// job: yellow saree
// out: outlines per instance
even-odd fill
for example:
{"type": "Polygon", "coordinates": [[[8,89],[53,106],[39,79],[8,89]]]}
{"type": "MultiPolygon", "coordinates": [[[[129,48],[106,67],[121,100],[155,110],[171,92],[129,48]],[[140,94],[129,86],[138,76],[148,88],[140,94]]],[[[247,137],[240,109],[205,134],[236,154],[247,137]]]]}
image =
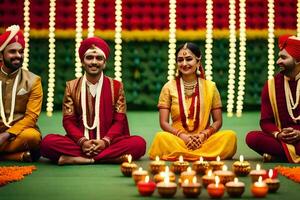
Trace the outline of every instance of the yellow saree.
{"type": "MultiPolygon", "coordinates": [[[[157,156],[164,160],[175,160],[181,155],[187,160],[191,161],[198,160],[200,156],[204,157],[206,159],[211,160],[219,156],[223,159],[231,158],[236,153],[236,137],[234,132],[230,130],[224,130],[216,133],[209,137],[201,147],[201,148],[194,150],[189,150],[186,146],[183,140],[169,132],[161,131],[156,134],[149,151],[150,158],[153,159],[157,156]]],[[[200,122],[198,128],[188,134],[193,134],[198,133],[206,128],[210,123],[210,114],[211,110],[223,107],[222,106],[220,96],[214,82],[199,78],[199,85],[200,111],[198,114],[200,122]]],[[[162,89],[159,99],[158,107],[170,109],[172,122],[172,126],[178,130],[184,130],[181,120],[177,88],[175,79],[167,82],[162,89]]],[[[192,100],[191,96],[185,98],[186,107],[190,107],[192,100]]],[[[190,123],[188,125],[190,129],[193,125],[190,123]]]]}

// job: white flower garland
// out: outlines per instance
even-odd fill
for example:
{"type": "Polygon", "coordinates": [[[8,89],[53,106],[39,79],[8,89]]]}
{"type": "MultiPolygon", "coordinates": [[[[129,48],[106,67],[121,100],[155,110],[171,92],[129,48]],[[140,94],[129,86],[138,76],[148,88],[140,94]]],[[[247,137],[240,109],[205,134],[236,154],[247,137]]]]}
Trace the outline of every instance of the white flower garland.
{"type": "Polygon", "coordinates": [[[86,102],[86,79],[86,75],[84,75],[82,79],[81,90],[81,101],[82,113],[83,123],[85,128],[84,132],[84,136],[88,139],[89,139],[89,131],[87,130],[92,130],[96,128],[97,128],[96,135],[97,140],[101,139],[100,138],[100,113],[100,100],[103,83],[103,78],[104,74],[102,73],[101,77],[100,77],[98,85],[96,89],[96,95],[95,108],[94,106],[95,111],[95,115],[93,124],[90,128],[87,123],[86,102]]]}
{"type": "Polygon", "coordinates": [[[1,113],[1,117],[5,126],[10,128],[11,127],[10,124],[13,120],[13,118],[15,106],[16,97],[18,81],[19,81],[19,76],[21,69],[16,73],[18,73],[15,79],[12,91],[12,97],[11,104],[10,115],[8,121],[7,120],[5,114],[5,110],[3,105],[2,90],[2,81],[0,81],[0,101],[1,113]]]}
{"type": "Polygon", "coordinates": [[[175,54],[176,52],[176,0],[169,0],[169,41],[168,60],[168,75],[167,79],[170,80],[174,79],[175,72],[176,58],[175,54]]]}
{"type": "Polygon", "coordinates": [[[227,114],[228,118],[233,116],[233,112],[235,93],[235,78],[236,58],[236,27],[235,23],[236,17],[236,13],[235,8],[236,10],[235,4],[235,0],[230,0],[229,3],[229,33],[230,31],[229,40],[229,64],[228,83],[228,92],[227,99],[228,97],[227,104],[227,114]]]}
{"type": "Polygon", "coordinates": [[[28,69],[29,61],[29,44],[30,26],[30,0],[24,0],[24,37],[25,43],[24,54],[24,58],[22,68],[27,70],[28,69]]]}
{"type": "Polygon", "coordinates": [[[296,94],[296,102],[294,102],[293,98],[289,85],[288,81],[289,79],[288,77],[284,76],[284,84],[285,94],[287,109],[290,116],[293,120],[295,122],[299,120],[300,120],[300,115],[296,117],[294,115],[292,110],[293,110],[297,107],[299,103],[300,93],[300,82],[299,78],[297,81],[296,94]]]}
{"type": "Polygon", "coordinates": [[[88,0],[88,37],[92,37],[94,36],[95,28],[95,0],[88,0]]]}
{"type": "Polygon", "coordinates": [[[211,80],[213,79],[212,74],[213,76],[212,67],[213,62],[212,57],[213,39],[213,1],[211,0],[206,0],[206,30],[205,49],[205,72],[206,78],[207,80],[211,80]]]}
{"type": "Polygon", "coordinates": [[[246,65],[246,0],[240,0],[239,7],[240,7],[240,11],[239,15],[240,19],[240,31],[239,38],[240,43],[239,48],[239,73],[238,92],[237,98],[236,113],[237,117],[241,117],[242,115],[244,97],[245,91],[244,93],[245,87],[246,65]]]}
{"type": "Polygon", "coordinates": [[[78,78],[82,76],[82,66],[78,51],[81,43],[82,41],[82,0],[76,0],[76,24],[75,47],[75,77],[78,78]]]}
{"type": "Polygon", "coordinates": [[[115,3],[115,44],[115,49],[114,66],[114,70],[115,80],[122,81],[122,44],[121,46],[122,42],[122,0],[116,0],[115,3]]]}
{"type": "Polygon", "coordinates": [[[47,109],[46,107],[47,112],[47,116],[51,117],[52,115],[54,104],[53,105],[54,100],[54,96],[55,78],[55,19],[56,5],[56,1],[54,0],[50,0],[49,19],[49,60],[48,58],[49,66],[49,74],[48,85],[47,104],[47,109]]]}
{"type": "Polygon", "coordinates": [[[269,80],[273,78],[275,68],[274,53],[274,43],[275,39],[274,30],[274,21],[275,16],[274,5],[274,0],[268,0],[268,78],[269,80]]]}

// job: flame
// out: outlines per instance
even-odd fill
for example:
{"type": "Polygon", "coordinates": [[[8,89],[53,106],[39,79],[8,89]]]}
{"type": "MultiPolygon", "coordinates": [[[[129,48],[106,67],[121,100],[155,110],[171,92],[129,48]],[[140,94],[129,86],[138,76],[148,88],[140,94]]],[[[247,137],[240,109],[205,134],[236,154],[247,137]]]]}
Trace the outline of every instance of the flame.
{"type": "Polygon", "coordinates": [[[131,163],[132,161],[132,156],[131,155],[132,154],[128,155],[128,163],[131,163]]]}
{"type": "Polygon", "coordinates": [[[169,177],[170,176],[165,176],[164,179],[164,183],[167,184],[170,182],[169,177]]]}
{"type": "Polygon", "coordinates": [[[220,162],[221,158],[220,160],[220,156],[217,156],[216,161],[220,162]]]}
{"type": "Polygon", "coordinates": [[[256,164],[256,170],[261,170],[261,168],[260,164],[256,164]]]}
{"type": "Polygon", "coordinates": [[[192,171],[190,166],[189,168],[188,166],[187,171],[187,172],[191,172],[192,171]]]}
{"type": "Polygon", "coordinates": [[[192,181],[193,183],[197,183],[197,178],[198,177],[194,176],[192,181]]]}
{"type": "Polygon", "coordinates": [[[188,184],[189,182],[188,178],[187,180],[186,178],[184,181],[184,184],[188,184]]]}
{"type": "Polygon", "coordinates": [[[227,165],[225,165],[222,167],[222,171],[227,171],[228,169],[227,165]]]}
{"type": "Polygon", "coordinates": [[[239,160],[240,158],[240,162],[243,162],[244,160],[244,156],[242,155],[241,154],[239,160]]]}
{"type": "Polygon", "coordinates": [[[202,156],[201,158],[200,156],[199,161],[202,162],[204,161],[202,156]]]}
{"type": "Polygon", "coordinates": [[[269,178],[272,178],[273,176],[273,170],[271,168],[268,173],[269,178]]]}
{"type": "Polygon", "coordinates": [[[160,160],[159,156],[156,156],[155,159],[155,161],[160,161],[160,160]]]}
{"type": "Polygon", "coordinates": [[[179,162],[183,162],[184,160],[183,161],[183,157],[182,154],[179,158],[179,162]]]}
{"type": "Polygon", "coordinates": [[[144,181],[147,183],[149,182],[149,176],[148,175],[146,176],[144,181]]]}
{"type": "Polygon", "coordinates": [[[207,176],[210,176],[208,177],[212,176],[212,170],[210,170],[207,172],[207,176]]]}
{"type": "Polygon", "coordinates": [[[141,171],[139,172],[143,171],[142,167],[139,167],[138,171],[141,171]]]}
{"type": "Polygon", "coordinates": [[[234,183],[238,183],[238,178],[236,176],[234,179],[234,183]]]}
{"type": "Polygon", "coordinates": [[[262,176],[259,176],[258,182],[261,183],[262,183],[262,176]]]}
{"type": "Polygon", "coordinates": [[[165,171],[165,173],[169,173],[169,168],[170,167],[166,166],[165,171]]]}
{"type": "Polygon", "coordinates": [[[215,184],[217,188],[220,182],[220,180],[219,176],[216,176],[215,179],[215,184]]]}

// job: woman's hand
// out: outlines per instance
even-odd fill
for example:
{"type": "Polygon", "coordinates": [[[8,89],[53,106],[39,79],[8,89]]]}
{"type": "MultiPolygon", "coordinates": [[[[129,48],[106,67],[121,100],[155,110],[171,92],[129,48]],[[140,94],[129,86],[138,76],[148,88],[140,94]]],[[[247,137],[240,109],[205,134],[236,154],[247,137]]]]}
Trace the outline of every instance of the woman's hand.
{"type": "Polygon", "coordinates": [[[190,136],[188,134],[184,133],[179,133],[179,138],[181,138],[185,143],[186,145],[190,140],[190,136]]]}

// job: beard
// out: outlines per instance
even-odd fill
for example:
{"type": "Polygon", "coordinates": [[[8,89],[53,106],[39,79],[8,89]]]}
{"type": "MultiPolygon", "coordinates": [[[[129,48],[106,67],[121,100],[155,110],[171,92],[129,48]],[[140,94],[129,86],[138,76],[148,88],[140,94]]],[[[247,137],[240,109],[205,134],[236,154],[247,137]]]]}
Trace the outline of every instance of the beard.
{"type": "Polygon", "coordinates": [[[3,59],[3,63],[5,66],[13,71],[17,70],[18,69],[22,66],[23,62],[23,57],[19,58],[11,58],[10,60],[6,59],[3,59]],[[19,60],[19,63],[15,64],[13,64],[13,60],[14,62],[15,60],[19,60]]]}

